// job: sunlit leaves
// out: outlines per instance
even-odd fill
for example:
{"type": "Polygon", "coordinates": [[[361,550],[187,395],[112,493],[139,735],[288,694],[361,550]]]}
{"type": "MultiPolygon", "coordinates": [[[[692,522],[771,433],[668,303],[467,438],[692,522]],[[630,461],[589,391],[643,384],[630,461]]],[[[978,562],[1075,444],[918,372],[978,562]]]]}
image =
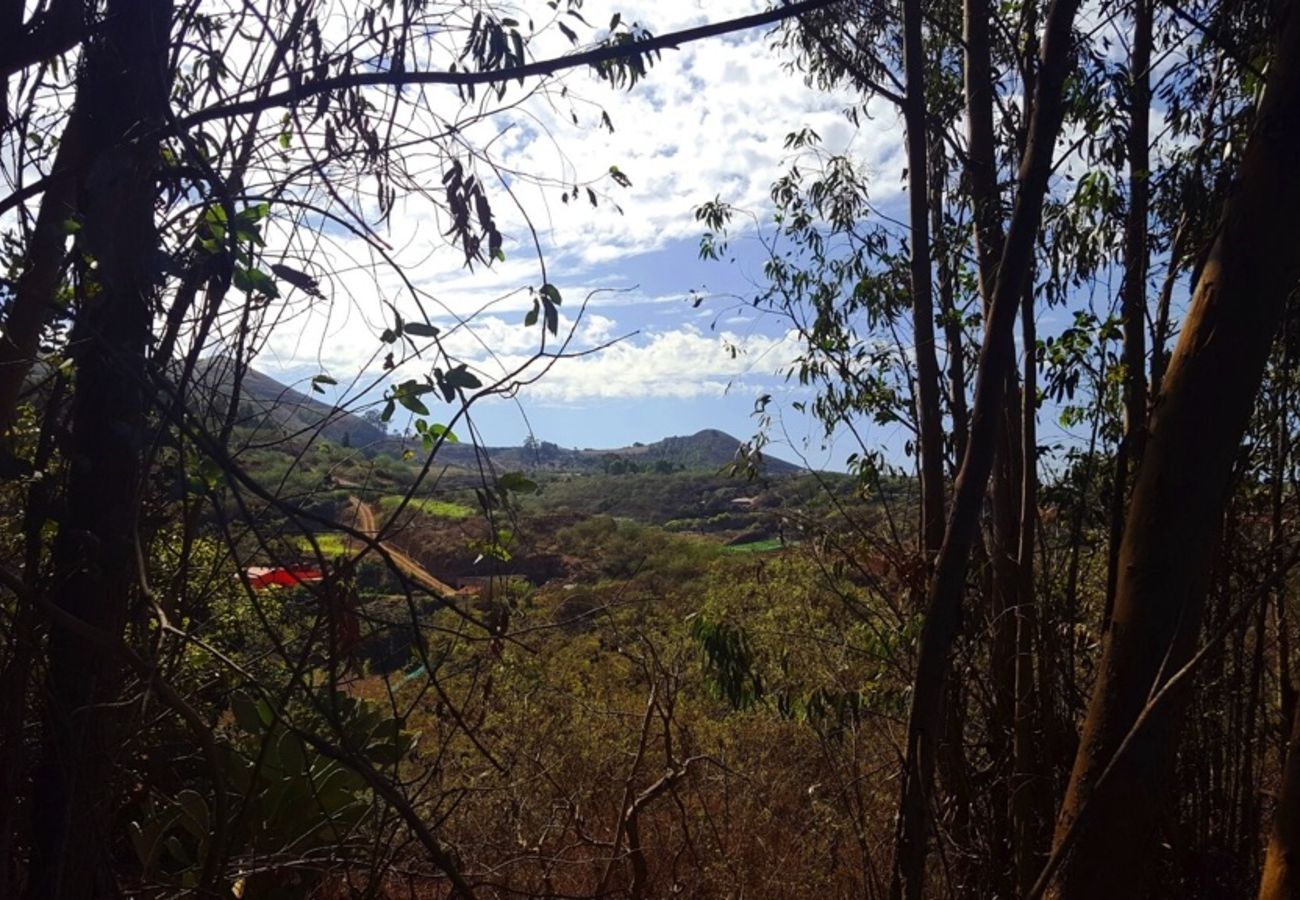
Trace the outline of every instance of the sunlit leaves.
{"type": "Polygon", "coordinates": [[[459,443],[459,437],[445,425],[437,423],[430,423],[422,418],[417,418],[414,423],[415,432],[421,437],[422,445],[426,451],[431,451],[437,443],[442,442],[455,444],[459,443]]]}

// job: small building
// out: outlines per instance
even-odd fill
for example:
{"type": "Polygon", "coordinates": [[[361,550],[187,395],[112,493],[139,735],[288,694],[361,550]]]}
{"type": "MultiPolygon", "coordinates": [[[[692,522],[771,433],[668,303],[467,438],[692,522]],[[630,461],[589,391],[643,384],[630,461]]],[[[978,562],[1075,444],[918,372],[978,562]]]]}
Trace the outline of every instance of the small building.
{"type": "Polygon", "coordinates": [[[256,566],[245,569],[245,574],[253,590],[261,590],[271,587],[290,587],[323,580],[323,573],[315,569],[304,567],[272,567],[256,566]]]}

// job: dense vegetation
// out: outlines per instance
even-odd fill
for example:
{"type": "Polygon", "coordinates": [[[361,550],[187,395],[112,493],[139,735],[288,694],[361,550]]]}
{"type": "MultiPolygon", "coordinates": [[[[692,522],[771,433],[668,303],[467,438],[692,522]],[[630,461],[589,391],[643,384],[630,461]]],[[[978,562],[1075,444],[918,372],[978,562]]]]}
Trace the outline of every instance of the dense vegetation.
{"type": "Polygon", "coordinates": [[[5,897],[873,897],[1090,898],[1300,896],[1300,711],[1295,654],[1300,194],[1300,7],[1219,0],[900,0],[886,5],[808,0],[665,37],[582,0],[531,3],[98,0],[0,0],[0,894],[5,897]],[[783,136],[790,160],[759,211],[700,197],[701,256],[728,264],[731,241],[756,239],[769,255],[746,311],[787,322],[801,354],[789,372],[800,412],[860,444],[844,476],[798,470],[764,457],[777,399],[760,398],[757,436],[739,448],[718,431],[610,451],[478,446],[471,409],[484,398],[515,395],[569,352],[564,286],[548,279],[542,241],[522,325],[538,349],[528,363],[498,379],[447,350],[454,322],[400,265],[383,235],[397,206],[421,209],[447,252],[475,271],[505,260],[497,209],[525,183],[598,208],[631,183],[617,165],[595,178],[520,169],[493,148],[532,97],[573,112],[573,127],[615,128],[619,90],[635,90],[669,47],[755,26],[772,28],[770,50],[838,99],[855,130],[891,111],[907,210],[882,212],[874,194],[885,177],[806,130],[783,136]],[[308,306],[352,303],[374,330],[374,367],[346,385],[324,372],[292,392],[252,368],[269,336],[308,306]],[[867,422],[906,434],[902,448],[872,445],[867,422]],[[533,48],[557,32],[574,53],[540,60],[533,48]],[[388,433],[397,410],[412,414],[410,434],[388,433]]]}

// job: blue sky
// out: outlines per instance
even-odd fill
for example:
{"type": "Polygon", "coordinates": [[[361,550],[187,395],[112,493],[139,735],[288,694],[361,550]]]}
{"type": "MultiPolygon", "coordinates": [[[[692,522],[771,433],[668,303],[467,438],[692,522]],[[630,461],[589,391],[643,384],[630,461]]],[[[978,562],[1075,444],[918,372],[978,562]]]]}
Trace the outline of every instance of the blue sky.
{"type": "MultiPolygon", "coordinates": [[[[782,142],[793,131],[812,126],[830,153],[850,152],[867,171],[873,206],[895,219],[904,217],[903,132],[895,109],[873,100],[857,129],[849,124],[842,109],[859,98],[808,88],[760,29],[666,51],[661,62],[631,91],[616,91],[577,70],[547,95],[509,94],[499,108],[480,96],[475,120],[462,131],[467,142],[488,152],[478,164],[505,239],[506,262],[468,271],[459,249],[446,243],[447,222],[437,203],[417,194],[399,201],[381,236],[401,276],[364,243],[348,234],[321,232],[312,269],[325,272],[326,302],[291,296],[255,365],[299,386],[320,372],[340,380],[339,401],[353,406],[380,402],[384,331],[396,307],[407,321],[424,317],[443,330],[443,345],[491,383],[537,351],[542,330],[523,326],[531,289],[544,281],[531,235],[536,232],[549,280],[565,295],[561,329],[573,328],[572,350],[607,349],[557,364],[511,400],[488,400],[473,408],[480,437],[492,444],[519,444],[527,434],[568,447],[612,447],[715,427],[748,438],[756,397],[771,393],[782,426],[775,431],[773,453],[818,467],[838,468],[855,446],[844,440],[825,448],[820,428],[788,407],[803,396],[782,374],[799,347],[781,322],[743,308],[761,276],[762,251],[751,233],[733,240],[734,264],[699,261],[695,206],[716,197],[765,219],[770,212],[769,188],[788,159],[782,142]],[[576,202],[560,202],[565,185],[584,188],[576,202]],[[602,108],[611,116],[614,132],[598,127],[602,108]],[[627,187],[610,176],[614,165],[632,181],[627,187]],[[586,296],[591,298],[580,322],[572,318],[586,296]],[[708,298],[696,309],[689,300],[693,290],[708,298]],[[599,196],[596,209],[585,199],[588,186],[599,196]]],[[[759,11],[763,0],[719,0],[669,3],[629,0],[583,7],[592,22],[618,8],[624,19],[663,33],[759,11]]],[[[899,462],[908,436],[903,426],[861,424],[864,437],[899,462]]],[[[557,33],[542,33],[531,48],[537,58],[560,55],[571,48],[557,33]]],[[[432,366],[427,357],[402,364],[395,378],[423,378],[432,366]]],[[[1040,335],[1051,334],[1069,318],[1062,310],[1040,314],[1040,335]]],[[[426,163],[431,194],[437,191],[443,162],[426,163]]],[[[1049,410],[1042,425],[1044,441],[1062,437],[1049,410]]],[[[446,117],[463,118],[455,92],[448,93],[446,117]]]]}
{"type": "MultiPolygon", "coordinates": [[[[598,354],[560,363],[511,401],[485,401],[474,408],[474,422],[487,442],[518,444],[528,432],[568,447],[616,446],[715,427],[745,438],[752,433],[754,401],[764,393],[786,402],[799,396],[782,374],[798,347],[781,323],[742,308],[753,294],[763,256],[755,240],[739,236],[735,264],[699,261],[695,206],[716,196],[763,216],[771,183],[783,169],[785,134],[809,125],[819,131],[830,151],[850,150],[879,175],[878,202],[899,202],[902,132],[893,110],[885,107],[859,131],[841,115],[850,98],[808,88],[773,48],[766,31],[753,31],[670,50],[633,91],[615,92],[582,70],[567,76],[568,96],[535,97],[467,128],[466,140],[491,148],[491,162],[510,172],[492,195],[499,223],[506,234],[506,263],[468,272],[459,251],[440,242],[446,227],[427,197],[401,201],[384,235],[433,324],[447,331],[461,318],[471,323],[448,336],[446,345],[486,377],[500,375],[537,348],[541,330],[523,328],[522,319],[531,304],[525,290],[543,280],[529,234],[535,228],[545,256],[548,279],[564,293],[564,329],[583,297],[594,291],[569,347],[582,350],[623,338],[598,354]],[[592,186],[599,204],[559,202],[559,182],[592,186]],[[597,126],[602,106],[613,120],[613,134],[597,126]],[[613,165],[632,183],[621,187],[609,174],[613,165]],[[708,297],[697,309],[688,299],[693,289],[708,297]],[[502,195],[507,183],[518,205],[502,195]]],[[[421,318],[416,302],[393,272],[365,267],[368,251],[346,235],[332,234],[328,304],[291,300],[255,365],[282,380],[297,381],[324,372],[340,381],[344,402],[373,402],[379,395],[351,382],[358,372],[377,375],[378,335],[392,318],[384,302],[395,304],[407,319],[421,318]]],[[[658,3],[636,0],[608,5],[657,34],[759,11],[765,4],[752,0],[658,3]]],[[[781,404],[783,425],[773,452],[820,466],[838,466],[851,447],[823,451],[821,429],[781,404]]],[[[542,35],[532,50],[538,56],[563,53],[568,44],[542,35]]],[[[429,365],[416,360],[400,369],[401,377],[421,377],[429,365]]],[[[593,22],[608,14],[589,3],[583,13],[593,22]]]]}

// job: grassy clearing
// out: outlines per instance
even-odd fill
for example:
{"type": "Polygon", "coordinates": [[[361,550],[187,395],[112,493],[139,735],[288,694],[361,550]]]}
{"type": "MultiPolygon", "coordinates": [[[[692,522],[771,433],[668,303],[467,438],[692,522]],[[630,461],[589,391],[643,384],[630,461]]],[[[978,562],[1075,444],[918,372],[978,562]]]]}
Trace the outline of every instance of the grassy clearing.
{"type": "MultiPolygon", "coordinates": [[[[432,517],[451,519],[464,519],[473,516],[475,512],[471,507],[452,502],[417,497],[410,500],[407,507],[413,509],[432,517]]],[[[403,497],[396,495],[383,496],[380,502],[381,507],[386,511],[391,511],[397,508],[401,503],[403,497]]]]}
{"type": "Polygon", "coordinates": [[[788,544],[777,538],[763,540],[723,547],[723,551],[727,553],[749,553],[768,552],[781,549],[788,544]]]}
{"type": "MultiPolygon", "coordinates": [[[[320,533],[315,535],[315,539],[322,555],[326,557],[342,556],[349,552],[343,535],[336,533],[320,533]]],[[[310,539],[306,535],[301,535],[296,538],[295,542],[299,550],[307,554],[314,554],[314,550],[310,539]]]]}

